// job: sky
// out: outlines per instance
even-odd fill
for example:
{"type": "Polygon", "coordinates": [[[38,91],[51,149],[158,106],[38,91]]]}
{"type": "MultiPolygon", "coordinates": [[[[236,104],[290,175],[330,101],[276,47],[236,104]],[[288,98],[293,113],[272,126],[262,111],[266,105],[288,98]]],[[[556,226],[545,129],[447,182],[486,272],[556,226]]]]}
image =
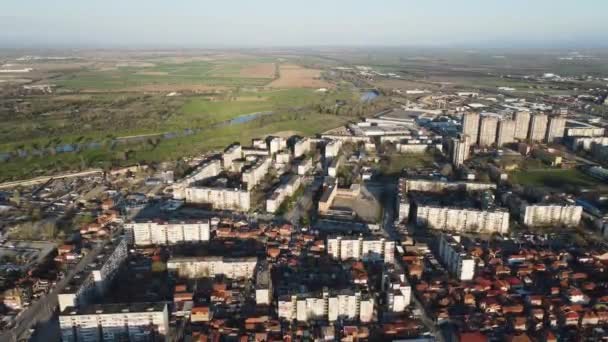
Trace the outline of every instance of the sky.
{"type": "Polygon", "coordinates": [[[171,47],[194,48],[225,47],[370,46],[455,46],[488,47],[563,46],[606,47],[608,32],[608,1],[604,0],[320,0],[76,0],[4,0],[0,10],[0,47],[171,47]]]}

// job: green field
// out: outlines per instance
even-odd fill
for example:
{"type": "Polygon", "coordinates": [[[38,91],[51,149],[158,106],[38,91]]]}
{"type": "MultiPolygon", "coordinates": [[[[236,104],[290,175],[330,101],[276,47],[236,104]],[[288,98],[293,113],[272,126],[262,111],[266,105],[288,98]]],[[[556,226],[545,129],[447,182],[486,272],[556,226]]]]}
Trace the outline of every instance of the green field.
{"type": "Polygon", "coordinates": [[[601,181],[591,177],[576,169],[536,169],[534,170],[525,170],[514,172],[510,176],[512,182],[524,186],[543,187],[562,191],[572,187],[583,188],[596,187],[603,184],[601,181]]]}
{"type": "Polygon", "coordinates": [[[427,168],[433,166],[435,161],[435,155],[429,152],[424,153],[409,153],[403,154],[395,153],[390,156],[387,162],[383,167],[382,173],[390,175],[398,175],[405,169],[427,168]]]}
{"type": "Polygon", "coordinates": [[[323,96],[311,90],[305,89],[291,89],[271,92],[241,93],[226,100],[216,101],[212,101],[207,98],[192,98],[183,106],[181,111],[184,115],[179,119],[186,120],[188,124],[209,123],[219,122],[231,119],[241,115],[264,111],[290,110],[309,105],[324,100],[323,96]]]}
{"type": "Polygon", "coordinates": [[[237,141],[248,145],[253,138],[279,132],[290,131],[304,135],[310,135],[343,125],[348,121],[349,117],[312,113],[304,114],[278,114],[257,119],[247,123],[221,126],[200,131],[195,135],[163,140],[156,144],[145,143],[133,145],[119,145],[112,149],[105,147],[98,149],[85,150],[77,153],[66,153],[41,157],[31,157],[19,159],[5,163],[0,163],[0,181],[44,175],[71,170],[79,170],[96,167],[107,168],[133,164],[175,160],[182,157],[198,154],[209,150],[222,149],[230,143],[237,141]]]}
{"type": "Polygon", "coordinates": [[[228,87],[239,86],[261,86],[270,82],[272,77],[260,78],[243,77],[239,75],[240,70],[261,61],[255,60],[229,61],[231,62],[215,61],[211,62],[205,61],[196,61],[180,63],[161,62],[149,67],[134,67],[130,66],[102,69],[87,69],[65,75],[53,81],[59,86],[74,90],[86,90],[101,91],[122,90],[134,87],[152,87],[156,85],[184,86],[193,85],[224,86],[228,87]]]}

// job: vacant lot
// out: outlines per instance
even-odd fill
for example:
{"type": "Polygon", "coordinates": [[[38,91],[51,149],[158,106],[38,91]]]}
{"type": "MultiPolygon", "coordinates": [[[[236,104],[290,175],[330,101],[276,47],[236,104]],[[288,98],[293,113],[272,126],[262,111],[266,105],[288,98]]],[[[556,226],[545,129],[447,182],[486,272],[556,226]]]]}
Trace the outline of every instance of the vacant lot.
{"type": "Polygon", "coordinates": [[[275,75],[275,63],[260,63],[252,65],[243,67],[239,72],[239,76],[246,78],[268,78],[272,79],[275,75]]]}
{"type": "Polygon", "coordinates": [[[330,83],[320,79],[321,74],[321,70],[305,68],[297,65],[289,64],[280,65],[280,77],[276,80],[270,83],[269,86],[275,88],[327,88],[332,86],[330,83]]]}
{"type": "Polygon", "coordinates": [[[535,170],[524,170],[515,172],[511,174],[511,178],[512,182],[525,186],[529,186],[542,187],[562,191],[567,191],[573,188],[584,188],[597,187],[603,185],[600,181],[593,178],[576,169],[539,169],[535,170]]]}

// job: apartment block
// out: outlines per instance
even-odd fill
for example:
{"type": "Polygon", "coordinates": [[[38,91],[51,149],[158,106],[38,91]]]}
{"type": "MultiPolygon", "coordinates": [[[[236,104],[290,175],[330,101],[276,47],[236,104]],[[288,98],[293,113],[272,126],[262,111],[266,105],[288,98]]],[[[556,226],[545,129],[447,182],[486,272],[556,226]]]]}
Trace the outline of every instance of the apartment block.
{"type": "Polygon", "coordinates": [[[339,236],[337,237],[331,237],[327,239],[327,251],[329,255],[338,260],[347,260],[382,261],[386,263],[394,263],[395,241],[388,241],[383,238],[343,237],[339,236]]]}
{"type": "Polygon", "coordinates": [[[127,240],[123,239],[115,239],[105,245],[103,250],[95,261],[87,269],[76,274],[57,296],[60,311],[68,307],[81,307],[87,305],[93,296],[103,296],[120,268],[128,256],[127,244],[127,240]]]}
{"type": "Polygon", "coordinates": [[[443,207],[418,205],[416,209],[416,224],[434,229],[458,232],[468,231],[471,232],[483,232],[490,233],[495,232],[503,234],[508,232],[509,228],[509,212],[502,210],[484,210],[460,208],[443,207]]]}
{"type": "Polygon", "coordinates": [[[273,292],[272,281],[270,271],[270,265],[265,261],[260,261],[257,267],[256,274],[255,291],[256,305],[270,305],[272,301],[273,292]]]}
{"type": "Polygon", "coordinates": [[[458,138],[453,138],[450,145],[451,153],[452,164],[456,167],[460,166],[469,158],[470,148],[470,144],[471,142],[469,137],[465,135],[458,138]]]}
{"type": "Polygon", "coordinates": [[[168,261],[167,266],[168,270],[176,273],[181,277],[191,279],[213,277],[219,275],[223,275],[228,278],[233,279],[245,278],[252,279],[258,262],[257,257],[234,258],[214,256],[206,256],[204,257],[178,257],[172,258],[168,261]]]}
{"type": "Polygon", "coordinates": [[[172,245],[181,243],[194,242],[209,241],[210,237],[210,227],[208,219],[199,221],[174,221],[170,222],[160,221],[130,222],[125,224],[125,230],[130,238],[130,242],[136,246],[161,245],[172,245]]]}
{"type": "Polygon", "coordinates": [[[246,184],[247,190],[253,189],[264,177],[267,173],[272,163],[271,159],[267,157],[263,157],[258,159],[254,165],[252,165],[243,171],[242,176],[242,182],[246,184]]]}
{"type": "Polygon", "coordinates": [[[406,179],[403,189],[405,194],[410,191],[414,191],[438,193],[446,191],[465,191],[469,192],[474,191],[492,190],[496,189],[496,184],[492,183],[468,182],[450,182],[438,180],[418,179],[406,179]]]}
{"type": "Polygon", "coordinates": [[[566,121],[565,117],[561,116],[551,116],[549,119],[549,125],[547,131],[547,135],[546,140],[549,144],[557,141],[561,141],[563,139],[565,132],[566,121]]]}
{"type": "Polygon", "coordinates": [[[185,189],[185,200],[190,203],[211,204],[214,209],[226,210],[247,211],[251,208],[250,197],[250,192],[246,190],[227,188],[199,187],[190,187],[185,189]]]}
{"type": "Polygon", "coordinates": [[[339,153],[342,145],[342,141],[338,140],[330,140],[325,146],[325,157],[328,158],[332,158],[336,157],[339,153]]]}
{"type": "Polygon", "coordinates": [[[301,177],[295,175],[290,177],[288,181],[280,185],[271,195],[266,201],[266,212],[273,213],[277,211],[285,199],[293,195],[298,190],[301,185],[301,177]]]}
{"type": "Polygon", "coordinates": [[[530,125],[530,120],[531,114],[527,111],[521,111],[516,113],[514,118],[515,120],[515,131],[514,135],[515,139],[522,140],[526,140],[528,136],[528,133],[530,125]]]}
{"type": "Polygon", "coordinates": [[[537,113],[531,116],[530,126],[528,139],[532,141],[543,141],[546,135],[548,123],[548,115],[540,113],[537,113]]]}
{"type": "Polygon", "coordinates": [[[498,147],[504,146],[506,144],[510,143],[515,142],[516,121],[512,120],[503,120],[505,119],[499,121],[498,126],[498,131],[496,143],[498,147]]]}
{"type": "Polygon", "coordinates": [[[59,324],[61,332],[62,342],[87,342],[110,341],[169,341],[169,319],[168,304],[160,303],[109,304],[91,306],[83,308],[68,307],[59,314],[59,324]]]}
{"type": "Polygon", "coordinates": [[[478,139],[480,117],[479,113],[470,112],[463,114],[462,120],[462,134],[470,137],[472,143],[476,143],[478,139]]]}
{"type": "Polygon", "coordinates": [[[234,160],[242,158],[242,148],[240,144],[234,144],[226,148],[222,156],[223,166],[224,169],[232,171],[232,165],[234,160]]]}
{"type": "Polygon", "coordinates": [[[326,289],[323,293],[311,294],[286,295],[279,298],[278,303],[278,318],[290,321],[295,320],[301,322],[305,322],[313,320],[327,320],[334,322],[340,319],[351,321],[369,322],[373,319],[373,315],[375,303],[373,297],[364,292],[347,289],[346,290],[331,292],[326,289]]]}
{"type": "Polygon", "coordinates": [[[580,149],[587,151],[590,151],[593,144],[598,144],[604,146],[608,146],[608,137],[599,136],[601,137],[577,137],[573,138],[570,146],[572,150],[576,151],[580,149]]]}
{"type": "Polygon", "coordinates": [[[439,241],[439,258],[444,264],[450,273],[458,279],[462,281],[469,281],[473,279],[475,275],[475,260],[468,254],[464,250],[461,244],[461,240],[460,236],[446,234],[442,234],[439,241]]]}
{"type": "Polygon", "coordinates": [[[545,226],[556,225],[577,226],[580,222],[583,210],[582,206],[572,205],[544,204],[537,204],[531,205],[527,204],[523,204],[520,210],[521,219],[524,224],[528,226],[545,226]]]}
{"type": "Polygon", "coordinates": [[[305,138],[298,140],[294,145],[294,156],[295,158],[299,158],[309,152],[311,148],[311,144],[310,139],[306,138],[305,138]]]}
{"type": "Polygon", "coordinates": [[[306,159],[299,161],[296,165],[298,175],[306,175],[312,168],[312,158],[306,158],[306,159]]]}
{"type": "Polygon", "coordinates": [[[496,136],[498,125],[498,118],[494,115],[483,115],[480,120],[479,131],[478,144],[483,147],[488,146],[492,146],[496,141],[496,136]]]}

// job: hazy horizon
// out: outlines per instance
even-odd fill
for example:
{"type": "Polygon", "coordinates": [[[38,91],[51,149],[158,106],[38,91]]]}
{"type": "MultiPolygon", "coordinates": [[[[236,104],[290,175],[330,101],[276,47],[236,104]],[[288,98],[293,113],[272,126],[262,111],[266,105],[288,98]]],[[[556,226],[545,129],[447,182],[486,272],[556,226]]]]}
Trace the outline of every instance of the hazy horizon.
{"type": "Polygon", "coordinates": [[[90,2],[59,0],[51,4],[37,0],[5,3],[0,19],[0,48],[50,48],[55,47],[88,48],[201,48],[343,46],[369,46],[388,47],[395,46],[501,48],[551,47],[560,48],[603,48],[608,46],[602,32],[608,32],[608,22],[603,18],[608,11],[608,2],[599,0],[573,1],[553,0],[493,2],[478,0],[461,1],[457,6],[446,0],[434,0],[422,2],[390,0],[377,4],[359,0],[310,1],[289,4],[276,0],[250,2],[232,0],[219,2],[184,0],[174,4],[159,0],[145,1],[123,1],[113,0],[90,2]]]}

